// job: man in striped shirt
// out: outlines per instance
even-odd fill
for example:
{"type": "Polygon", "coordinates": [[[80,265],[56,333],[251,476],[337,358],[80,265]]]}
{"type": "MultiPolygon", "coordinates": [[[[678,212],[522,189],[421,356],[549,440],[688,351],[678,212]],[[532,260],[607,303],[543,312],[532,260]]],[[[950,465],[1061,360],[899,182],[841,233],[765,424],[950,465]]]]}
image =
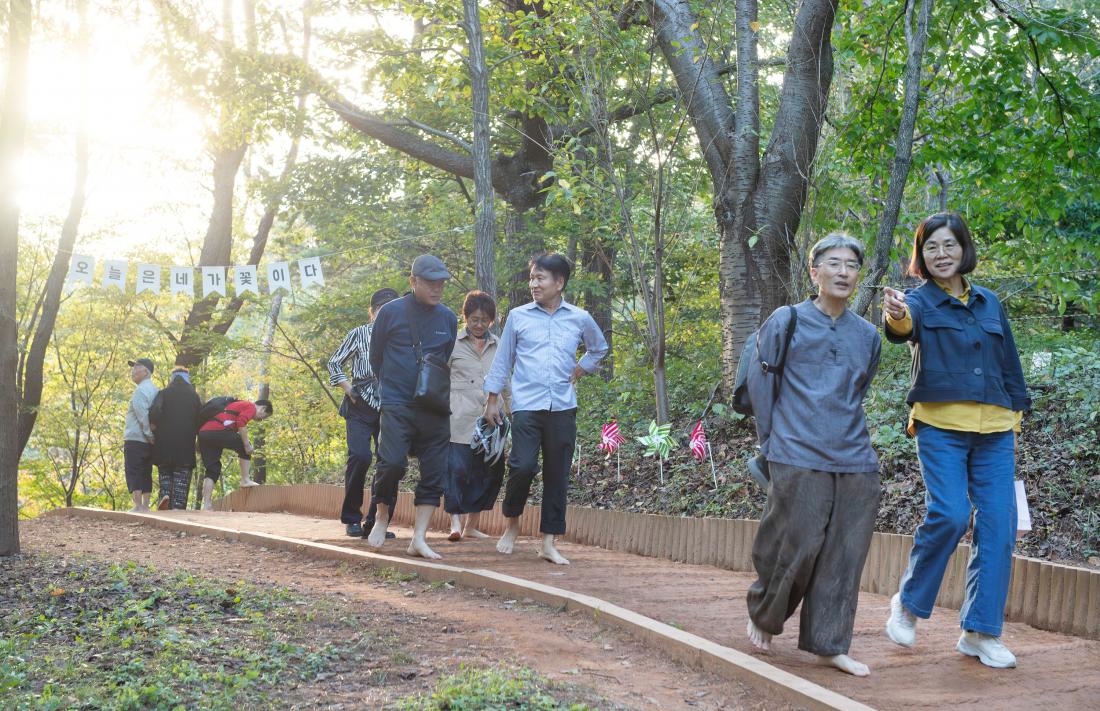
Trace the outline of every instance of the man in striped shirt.
{"type": "Polygon", "coordinates": [[[346,422],[348,452],[345,476],[345,492],[340,521],[345,524],[347,536],[360,537],[373,526],[375,518],[375,505],[370,505],[364,526],[362,508],[366,475],[372,461],[372,439],[376,448],[379,428],[379,411],[380,407],[378,383],[369,363],[369,348],[374,316],[383,305],[399,297],[396,289],[384,288],[373,292],[369,309],[370,322],[351,330],[340,346],[327,362],[331,385],[340,387],[345,393],[339,412],[346,422]],[[351,379],[344,373],[343,366],[351,360],[351,379]]]}

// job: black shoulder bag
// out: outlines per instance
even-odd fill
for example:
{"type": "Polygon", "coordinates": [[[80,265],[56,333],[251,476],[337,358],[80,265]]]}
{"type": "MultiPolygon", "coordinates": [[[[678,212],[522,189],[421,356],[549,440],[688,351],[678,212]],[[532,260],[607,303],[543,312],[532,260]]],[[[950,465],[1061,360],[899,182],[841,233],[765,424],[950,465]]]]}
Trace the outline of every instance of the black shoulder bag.
{"type": "Polygon", "coordinates": [[[406,302],[406,311],[410,331],[412,335],[417,363],[417,375],[413,397],[413,404],[438,414],[449,415],[450,375],[450,367],[431,354],[425,355],[422,349],[422,339],[419,321],[415,318],[411,296],[406,302]]]}

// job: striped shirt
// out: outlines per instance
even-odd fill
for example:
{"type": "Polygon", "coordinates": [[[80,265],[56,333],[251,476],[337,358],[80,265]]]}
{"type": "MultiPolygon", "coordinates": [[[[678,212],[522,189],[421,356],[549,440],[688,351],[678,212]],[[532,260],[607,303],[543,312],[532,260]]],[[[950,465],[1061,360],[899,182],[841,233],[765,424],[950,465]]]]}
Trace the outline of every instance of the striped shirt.
{"type": "Polygon", "coordinates": [[[343,365],[351,358],[351,377],[356,394],[366,405],[376,410],[380,407],[377,379],[372,371],[369,361],[369,347],[374,323],[368,323],[350,331],[340,346],[327,362],[327,367],[330,377],[329,384],[335,386],[349,379],[343,370],[343,365]]]}

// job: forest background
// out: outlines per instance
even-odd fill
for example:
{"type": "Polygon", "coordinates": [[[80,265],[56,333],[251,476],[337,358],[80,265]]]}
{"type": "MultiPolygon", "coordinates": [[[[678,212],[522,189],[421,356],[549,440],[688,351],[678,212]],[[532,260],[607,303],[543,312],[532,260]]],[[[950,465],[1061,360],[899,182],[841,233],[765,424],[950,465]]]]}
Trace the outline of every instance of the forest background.
{"type": "MultiPolygon", "coordinates": [[[[526,300],[526,258],[544,248],[565,253],[578,265],[567,296],[592,312],[613,345],[605,369],[580,383],[579,448],[570,500],[579,504],[691,516],[758,516],[764,499],[743,468],[753,444],[751,424],[725,406],[740,344],[772,309],[807,295],[806,247],[832,230],[844,230],[868,244],[868,264],[853,307],[877,324],[877,284],[905,285],[902,269],[917,222],[942,208],[966,215],[981,254],[974,280],[995,290],[1007,306],[1036,403],[1020,438],[1018,477],[1027,483],[1035,530],[1021,546],[1030,555],[1100,564],[1100,431],[1100,10],[1088,0],[841,0],[603,3],[580,1],[149,0],[141,3],[8,1],[1,7],[6,79],[0,134],[0,418],[0,552],[18,551],[17,520],[64,504],[128,508],[122,469],[122,420],[132,390],[126,360],[151,356],[161,387],[173,363],[189,366],[200,394],[272,397],[277,415],[256,428],[260,481],[343,483],[344,427],[323,365],[348,330],[366,321],[369,293],[386,285],[404,291],[412,258],[427,251],[442,257],[454,275],[444,299],[456,312],[472,287],[496,293],[502,312],[526,300]],[[178,297],[102,287],[62,287],[72,252],[170,265],[228,265],[322,256],[326,287],[282,296],[178,297]],[[638,441],[653,423],[668,424],[679,445],[662,464],[638,441]],[[715,469],[690,457],[686,436],[701,417],[712,445],[715,469]],[[616,459],[598,450],[600,425],[615,418],[627,440],[616,459]]],[[[879,530],[911,533],[924,511],[913,441],[904,435],[909,350],[888,345],[866,405],[871,433],[884,467],[879,530]]]]}

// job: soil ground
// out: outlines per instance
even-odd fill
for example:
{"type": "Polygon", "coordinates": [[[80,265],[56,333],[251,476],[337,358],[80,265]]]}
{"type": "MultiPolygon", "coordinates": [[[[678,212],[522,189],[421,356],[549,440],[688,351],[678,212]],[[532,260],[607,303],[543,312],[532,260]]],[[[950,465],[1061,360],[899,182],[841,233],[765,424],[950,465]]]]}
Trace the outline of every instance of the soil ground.
{"type": "MultiPolygon", "coordinates": [[[[21,523],[22,546],[27,556],[80,557],[116,563],[135,562],[165,572],[184,571],[228,584],[243,581],[254,585],[284,587],[298,594],[325,601],[355,616],[351,625],[315,630],[318,635],[355,634],[359,624],[364,635],[393,639],[392,646],[360,668],[338,664],[309,683],[300,683],[281,699],[287,708],[378,709],[410,694],[429,692],[441,677],[466,667],[525,666],[567,689],[569,699],[608,709],[787,709],[787,703],[745,685],[689,669],[621,632],[603,628],[581,612],[562,613],[526,600],[509,600],[490,593],[385,577],[363,566],[313,559],[303,554],[180,534],[143,526],[62,516],[51,516],[21,523]]],[[[362,541],[332,536],[343,531],[339,523],[279,514],[270,515],[174,512],[174,515],[216,525],[267,531],[309,539],[361,546],[362,541]]],[[[564,582],[545,566],[536,566],[524,552],[513,558],[519,566],[537,569],[552,585],[564,582]]],[[[485,545],[463,542],[454,547],[474,556],[485,545]]]]}
{"type": "MultiPolygon", "coordinates": [[[[954,651],[959,632],[957,611],[937,608],[930,620],[919,623],[917,647],[907,650],[891,643],[882,631],[889,607],[888,597],[861,593],[851,655],[872,667],[872,676],[861,680],[818,665],[814,657],[797,649],[798,621],[794,616],[765,661],[878,709],[927,709],[932,708],[1022,710],[1043,707],[1100,709],[1100,642],[1042,631],[1020,623],[1005,624],[1004,640],[1019,658],[1018,670],[992,670],[954,651]]],[[[573,564],[562,569],[537,559],[534,539],[521,539],[512,557],[497,554],[494,539],[447,542],[441,533],[431,533],[428,541],[449,565],[487,569],[598,597],[742,651],[753,652],[743,633],[747,619],[743,599],[753,576],[704,566],[690,565],[568,543],[558,546],[573,564]]],[[[192,511],[163,514],[235,529],[256,531],[365,549],[365,541],[345,537],[339,522],[288,514],[192,511]]],[[[559,646],[521,626],[514,630],[516,650],[533,663],[548,650],[557,661],[535,669],[550,672],[586,667],[613,677],[625,687],[641,683],[640,698],[653,697],[654,689],[671,684],[673,706],[685,704],[698,689],[678,673],[655,686],[649,674],[623,676],[614,656],[601,664],[571,659],[571,643],[559,646]]],[[[383,553],[402,555],[411,531],[396,527],[397,540],[388,542],[383,553]]],[[[466,618],[469,629],[497,622],[495,612],[466,618]]],[[[454,616],[457,610],[432,605],[432,612],[454,616]]],[[[81,541],[78,546],[99,548],[96,541],[81,541]]],[[[603,689],[617,685],[595,677],[603,689]]],[[[325,578],[318,589],[332,588],[325,578]]]]}

